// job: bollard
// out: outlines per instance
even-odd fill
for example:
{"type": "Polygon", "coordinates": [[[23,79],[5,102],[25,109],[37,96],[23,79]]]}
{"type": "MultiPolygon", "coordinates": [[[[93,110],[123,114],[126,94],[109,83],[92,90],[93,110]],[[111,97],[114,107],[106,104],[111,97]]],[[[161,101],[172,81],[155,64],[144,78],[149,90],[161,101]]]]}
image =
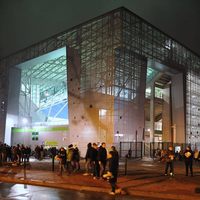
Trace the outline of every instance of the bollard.
{"type": "Polygon", "coordinates": [[[54,171],[54,165],[55,157],[56,156],[52,155],[52,171],[54,171]]]}
{"type": "MultiPolygon", "coordinates": [[[[24,154],[23,158],[24,156],[24,180],[26,180],[26,158],[27,158],[24,154]]],[[[25,183],[24,188],[27,188],[27,185],[25,183]]]]}
{"type": "Polygon", "coordinates": [[[56,154],[56,148],[54,147],[51,148],[52,162],[52,171],[54,171],[54,162],[56,154]]]}
{"type": "Polygon", "coordinates": [[[24,154],[24,170],[26,170],[26,156],[24,154]]]}
{"type": "Polygon", "coordinates": [[[127,175],[127,160],[129,159],[125,158],[125,175],[127,175]]]}

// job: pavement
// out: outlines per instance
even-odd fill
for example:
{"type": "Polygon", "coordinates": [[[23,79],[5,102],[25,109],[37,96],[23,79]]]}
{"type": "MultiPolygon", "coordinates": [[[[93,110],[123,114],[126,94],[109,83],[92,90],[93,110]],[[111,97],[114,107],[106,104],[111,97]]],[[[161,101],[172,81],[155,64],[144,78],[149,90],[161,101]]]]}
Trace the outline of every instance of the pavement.
{"type": "MultiPolygon", "coordinates": [[[[125,162],[121,160],[119,170],[118,185],[123,191],[121,195],[129,195],[147,197],[151,199],[170,199],[183,200],[187,199],[198,200],[200,199],[200,166],[198,163],[194,163],[194,176],[185,176],[185,169],[184,162],[178,161],[175,162],[175,177],[164,176],[165,163],[150,159],[145,158],[138,160],[127,160],[127,170],[125,170],[125,162]]],[[[46,186],[50,187],[83,191],[98,192],[109,193],[110,189],[110,184],[106,180],[100,179],[94,180],[92,176],[83,176],[84,163],[81,161],[81,166],[82,170],[80,172],[76,172],[69,175],[64,172],[61,177],[58,174],[58,164],[56,161],[52,172],[52,163],[51,159],[46,159],[39,161],[32,159],[29,166],[13,166],[10,164],[0,166],[0,181],[5,182],[27,184],[41,186],[46,186]]]]}

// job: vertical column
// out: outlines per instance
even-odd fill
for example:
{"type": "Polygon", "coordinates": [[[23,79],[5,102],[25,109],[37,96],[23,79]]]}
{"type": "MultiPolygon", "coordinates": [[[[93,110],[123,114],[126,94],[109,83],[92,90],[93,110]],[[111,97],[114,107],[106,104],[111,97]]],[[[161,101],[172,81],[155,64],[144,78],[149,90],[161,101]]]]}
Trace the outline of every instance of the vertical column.
{"type": "Polygon", "coordinates": [[[171,142],[171,130],[172,132],[171,127],[171,111],[170,106],[171,108],[170,95],[170,85],[166,85],[168,86],[164,89],[163,90],[163,104],[162,121],[162,133],[163,131],[162,137],[162,141],[165,142],[171,142]]]}
{"type": "Polygon", "coordinates": [[[154,105],[155,101],[155,84],[153,83],[151,87],[151,91],[150,106],[150,142],[154,142],[154,126],[155,110],[155,103],[154,105]]]}
{"type": "Polygon", "coordinates": [[[4,141],[5,135],[5,126],[6,114],[7,104],[8,86],[8,67],[6,61],[7,60],[1,60],[0,65],[0,141],[4,141]]]}
{"type": "Polygon", "coordinates": [[[69,120],[69,129],[70,135],[68,143],[76,142],[79,143],[79,136],[81,131],[80,120],[80,115],[82,115],[82,107],[80,108],[81,103],[80,94],[80,62],[79,57],[77,53],[78,52],[71,48],[66,48],[67,50],[67,78],[68,96],[68,100],[69,120]]]}
{"type": "Polygon", "coordinates": [[[185,110],[184,103],[185,101],[183,92],[184,88],[183,80],[183,74],[181,73],[178,74],[173,76],[172,79],[171,96],[172,94],[172,122],[173,136],[174,142],[183,143],[185,142],[185,110]]]}
{"type": "Polygon", "coordinates": [[[10,145],[11,143],[11,128],[17,124],[18,124],[19,118],[19,99],[21,83],[21,70],[13,67],[14,68],[10,68],[9,73],[9,82],[8,97],[8,101],[6,118],[6,122],[5,137],[5,142],[10,145]]]}

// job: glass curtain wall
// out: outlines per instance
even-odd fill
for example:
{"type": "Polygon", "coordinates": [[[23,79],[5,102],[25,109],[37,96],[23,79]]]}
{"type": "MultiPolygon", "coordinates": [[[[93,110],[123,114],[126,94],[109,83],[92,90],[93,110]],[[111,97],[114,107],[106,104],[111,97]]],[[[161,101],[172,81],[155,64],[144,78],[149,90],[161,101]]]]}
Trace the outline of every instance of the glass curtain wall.
{"type": "MultiPolygon", "coordinates": [[[[79,53],[81,60],[81,84],[80,92],[83,94],[88,91],[95,91],[95,92],[114,96],[116,94],[114,67],[115,69],[115,49],[120,48],[125,49],[136,54],[176,68],[184,72],[186,77],[185,81],[186,85],[185,91],[186,107],[186,141],[189,142],[194,141],[192,138],[198,139],[200,131],[200,126],[198,122],[200,119],[200,96],[199,92],[200,84],[199,80],[200,76],[200,60],[199,56],[195,54],[156,28],[125,8],[119,8],[75,27],[69,30],[63,32],[16,53],[0,61],[1,77],[1,101],[0,130],[3,134],[5,127],[5,121],[8,91],[8,68],[31,59],[65,46],[75,49],[79,53]]],[[[124,96],[129,95],[127,88],[124,88],[124,96]]],[[[134,90],[130,92],[130,93],[134,99],[134,90]]]]}
{"type": "Polygon", "coordinates": [[[198,140],[200,136],[200,125],[198,122],[200,119],[200,94],[198,91],[200,87],[200,57],[195,54],[159,30],[139,17],[130,12],[126,10],[122,10],[122,15],[123,25],[122,29],[123,33],[123,45],[128,49],[139,54],[171,67],[175,67],[176,69],[180,70],[186,74],[186,81],[185,79],[186,86],[185,90],[186,96],[186,142],[194,143],[194,138],[198,140]]]}

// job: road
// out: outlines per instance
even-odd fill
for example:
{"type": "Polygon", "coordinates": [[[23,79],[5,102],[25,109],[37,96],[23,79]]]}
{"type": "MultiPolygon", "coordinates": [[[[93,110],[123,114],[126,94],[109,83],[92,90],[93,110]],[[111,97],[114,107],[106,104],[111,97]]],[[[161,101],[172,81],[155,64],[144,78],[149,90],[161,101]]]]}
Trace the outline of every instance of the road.
{"type": "Polygon", "coordinates": [[[138,197],[131,196],[125,195],[118,195],[114,196],[107,194],[101,193],[87,192],[83,192],[68,190],[59,189],[44,187],[34,186],[30,185],[16,184],[6,183],[0,182],[0,192],[1,190],[0,199],[3,200],[67,200],[65,199],[74,200],[95,200],[93,199],[102,200],[114,200],[112,199],[119,200],[152,200],[152,198],[138,197]]]}

